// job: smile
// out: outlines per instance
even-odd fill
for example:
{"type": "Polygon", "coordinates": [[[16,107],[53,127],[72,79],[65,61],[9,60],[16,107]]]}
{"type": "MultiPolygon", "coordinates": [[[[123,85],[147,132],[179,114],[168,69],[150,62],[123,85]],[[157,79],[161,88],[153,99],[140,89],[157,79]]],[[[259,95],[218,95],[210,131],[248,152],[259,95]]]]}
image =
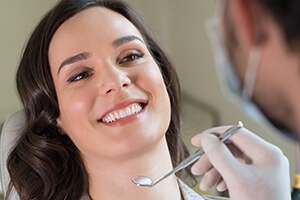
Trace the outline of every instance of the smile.
{"type": "Polygon", "coordinates": [[[104,123],[111,123],[116,121],[138,113],[142,111],[143,107],[143,104],[135,103],[132,104],[122,109],[114,111],[104,116],[100,121],[104,123]]]}

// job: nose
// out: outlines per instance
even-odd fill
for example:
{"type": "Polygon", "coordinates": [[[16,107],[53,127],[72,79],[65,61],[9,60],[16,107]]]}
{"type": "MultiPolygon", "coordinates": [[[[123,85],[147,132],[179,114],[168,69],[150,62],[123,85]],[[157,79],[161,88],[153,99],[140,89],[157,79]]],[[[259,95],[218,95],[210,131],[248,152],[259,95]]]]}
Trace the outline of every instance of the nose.
{"type": "Polygon", "coordinates": [[[121,91],[121,90],[130,86],[131,82],[130,78],[129,78],[127,73],[123,70],[111,65],[110,66],[106,66],[101,72],[100,84],[99,85],[100,89],[100,94],[103,95],[108,95],[117,93],[121,91]]]}

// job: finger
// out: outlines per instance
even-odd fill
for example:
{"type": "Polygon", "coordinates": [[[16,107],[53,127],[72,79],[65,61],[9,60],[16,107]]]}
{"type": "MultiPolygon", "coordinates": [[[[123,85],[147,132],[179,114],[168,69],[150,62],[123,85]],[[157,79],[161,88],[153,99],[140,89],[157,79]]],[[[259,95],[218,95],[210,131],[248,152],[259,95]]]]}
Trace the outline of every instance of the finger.
{"type": "MultiPolygon", "coordinates": [[[[213,168],[213,167],[206,154],[205,154],[196,162],[195,162],[191,168],[192,175],[193,174],[197,176],[201,175],[207,172],[211,169],[213,168]]],[[[252,162],[243,154],[242,154],[240,150],[236,148],[233,144],[225,144],[236,159],[238,161],[243,164],[249,164],[252,162]]]]}
{"type": "MultiPolygon", "coordinates": [[[[220,135],[223,130],[227,130],[229,126],[225,126],[223,127],[219,127],[210,129],[202,133],[198,134],[191,139],[191,142],[194,146],[201,147],[201,139],[204,135],[208,133],[216,135],[220,135]],[[219,132],[216,132],[217,131],[219,132]]],[[[241,159],[245,159],[245,156],[230,140],[229,138],[226,142],[224,142],[226,145],[230,150],[234,156],[235,157],[241,159]]],[[[205,161],[203,158],[203,162],[204,164],[207,159],[206,157],[205,161]]],[[[209,165],[209,170],[211,166],[212,165],[209,165]]],[[[201,158],[205,156],[205,154],[201,157],[201,158]]],[[[200,165],[199,163],[198,165],[200,165]]]]}
{"type": "Polygon", "coordinates": [[[252,162],[253,161],[249,158],[242,152],[232,143],[231,142],[227,142],[226,145],[231,152],[238,161],[244,164],[251,164],[252,162]]]}
{"type": "MultiPolygon", "coordinates": [[[[236,133],[231,136],[227,142],[228,143],[232,143],[236,148],[240,150],[243,156],[248,164],[252,162],[254,160],[259,163],[265,162],[269,162],[266,158],[269,154],[274,155],[282,156],[283,154],[281,150],[279,148],[272,144],[264,140],[245,128],[240,128],[236,133]]],[[[201,143],[203,136],[207,134],[208,133],[221,133],[227,130],[231,126],[220,126],[222,127],[217,127],[209,129],[205,131],[201,134],[200,135],[196,135],[192,140],[193,144],[197,144],[201,143]]]]}
{"type": "Polygon", "coordinates": [[[204,134],[208,134],[206,133],[213,134],[218,134],[218,133],[220,134],[224,132],[229,128],[232,126],[218,126],[220,127],[216,127],[205,130],[205,131],[194,136],[191,140],[192,145],[200,147],[201,145],[201,140],[204,134]]]}
{"type": "Polygon", "coordinates": [[[212,167],[212,166],[206,155],[204,154],[191,168],[192,175],[193,174],[197,176],[201,175],[205,173],[211,169],[212,167]]]}
{"type": "MultiPolygon", "coordinates": [[[[202,155],[200,159],[195,163],[193,165],[191,168],[192,175],[193,174],[197,176],[201,175],[205,173],[211,169],[213,167],[205,154],[203,155],[202,155]]],[[[203,135],[203,134],[200,133],[193,137],[191,140],[192,145],[196,146],[197,147],[201,147],[201,139],[203,135]]]]}
{"type": "MultiPolygon", "coordinates": [[[[191,171],[195,176],[201,175],[205,173],[213,167],[212,165],[205,154],[192,166],[191,171]]],[[[220,127],[212,128],[202,133],[198,134],[192,138],[191,143],[195,146],[196,146],[200,147],[202,138],[205,134],[210,133],[215,135],[219,135],[223,132],[227,130],[231,127],[229,126],[222,126],[220,127]]],[[[235,157],[239,159],[243,159],[240,161],[243,163],[246,163],[242,161],[245,157],[241,152],[241,151],[236,148],[233,144],[229,143],[227,144],[226,144],[234,156],[235,157]]]]}
{"type": "Polygon", "coordinates": [[[231,143],[235,146],[241,151],[244,156],[244,158],[247,158],[257,163],[266,162],[269,160],[265,158],[269,156],[268,155],[274,154],[279,155],[283,155],[282,151],[279,148],[272,144],[264,140],[245,128],[243,128],[238,131],[238,134],[236,134],[232,135],[230,139],[231,143]]]}
{"type": "Polygon", "coordinates": [[[224,180],[221,178],[219,181],[218,185],[217,183],[216,189],[220,192],[225,192],[223,191],[227,190],[227,186],[224,180]]]}
{"type": "Polygon", "coordinates": [[[208,190],[214,186],[219,182],[219,180],[221,177],[217,170],[214,168],[213,168],[206,173],[205,174],[201,181],[200,185],[200,189],[204,191],[208,190]]]}
{"type": "Polygon", "coordinates": [[[201,141],[202,147],[210,162],[223,177],[225,180],[230,179],[231,179],[235,176],[236,176],[238,171],[241,171],[241,169],[238,169],[243,167],[241,163],[238,162],[230,151],[223,142],[222,142],[215,136],[211,134],[204,134],[201,141]]]}

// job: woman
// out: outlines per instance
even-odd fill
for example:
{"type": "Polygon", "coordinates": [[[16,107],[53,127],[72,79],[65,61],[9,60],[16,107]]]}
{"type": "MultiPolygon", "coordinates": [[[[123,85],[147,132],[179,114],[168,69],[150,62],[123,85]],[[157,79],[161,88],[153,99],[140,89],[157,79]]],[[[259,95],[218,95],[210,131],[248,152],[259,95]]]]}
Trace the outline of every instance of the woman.
{"type": "Polygon", "coordinates": [[[11,178],[10,190],[15,188],[21,199],[167,199],[187,199],[189,194],[196,195],[174,176],[162,182],[155,188],[141,188],[131,183],[131,178],[137,175],[144,175],[156,179],[170,170],[188,155],[187,151],[180,137],[180,89],[176,73],[170,61],[153,37],[151,33],[138,14],[123,2],[115,1],[80,0],[62,0],[43,18],[31,36],[23,54],[17,74],[17,88],[26,113],[27,123],[20,138],[8,159],[8,168],[11,178]]]}

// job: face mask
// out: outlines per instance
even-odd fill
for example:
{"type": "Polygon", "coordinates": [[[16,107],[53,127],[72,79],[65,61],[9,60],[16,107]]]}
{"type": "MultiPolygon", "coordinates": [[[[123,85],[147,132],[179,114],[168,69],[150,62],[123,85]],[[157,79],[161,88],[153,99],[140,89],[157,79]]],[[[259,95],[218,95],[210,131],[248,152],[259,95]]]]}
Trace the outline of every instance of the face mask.
{"type": "Polygon", "coordinates": [[[251,100],[252,95],[258,67],[260,58],[261,52],[259,47],[253,47],[250,53],[243,86],[240,82],[238,77],[230,61],[225,45],[224,40],[218,29],[219,21],[218,17],[216,17],[207,21],[206,26],[207,32],[210,39],[213,51],[215,62],[217,69],[218,75],[221,85],[221,89],[224,95],[227,99],[235,104],[239,105],[241,109],[248,117],[261,124],[270,131],[279,133],[295,140],[296,138],[288,131],[276,128],[264,115],[259,109],[251,100]]]}

